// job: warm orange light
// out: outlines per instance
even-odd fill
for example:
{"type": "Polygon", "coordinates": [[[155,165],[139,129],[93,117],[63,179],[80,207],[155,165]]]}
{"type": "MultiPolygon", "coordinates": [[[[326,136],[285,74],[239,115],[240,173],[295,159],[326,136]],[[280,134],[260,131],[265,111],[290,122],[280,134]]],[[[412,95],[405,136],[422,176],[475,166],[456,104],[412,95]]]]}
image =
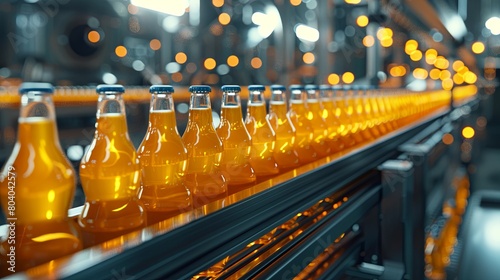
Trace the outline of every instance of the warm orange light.
{"type": "Polygon", "coordinates": [[[426,79],[428,77],[428,73],[425,69],[421,68],[415,68],[413,71],[413,76],[417,79],[426,79]]]}
{"type": "Polygon", "coordinates": [[[442,142],[447,145],[451,145],[454,141],[454,139],[453,135],[452,135],[448,133],[447,133],[442,136],[442,142]]]}
{"type": "Polygon", "coordinates": [[[127,49],[123,46],[117,46],[115,49],[115,54],[119,57],[125,57],[127,54],[127,49]]]}
{"type": "Polygon", "coordinates": [[[354,4],[352,5],[358,4],[362,1],[360,0],[343,0],[346,2],[344,3],[350,4],[354,4]]]}
{"type": "Polygon", "coordinates": [[[380,28],[377,32],[377,38],[381,41],[383,41],[389,39],[389,38],[392,39],[393,33],[392,29],[388,28],[380,28]]]}
{"type": "Polygon", "coordinates": [[[412,39],[411,39],[407,41],[405,45],[405,52],[409,55],[418,48],[418,42],[412,39]]]}
{"type": "Polygon", "coordinates": [[[204,62],[204,66],[207,70],[211,70],[215,68],[217,64],[215,60],[216,59],[210,58],[206,58],[204,62]]]}
{"type": "Polygon", "coordinates": [[[236,67],[239,63],[239,59],[236,55],[232,55],[227,58],[227,64],[231,67],[236,67]]]}
{"type": "Polygon", "coordinates": [[[440,73],[442,72],[438,69],[434,68],[430,70],[429,75],[431,79],[436,80],[440,78],[440,73]]]}
{"type": "Polygon", "coordinates": [[[231,20],[231,19],[230,15],[226,13],[221,13],[218,18],[218,19],[220,23],[220,24],[225,25],[229,24],[231,20]]]}
{"type": "Polygon", "coordinates": [[[152,39],[149,44],[151,49],[155,51],[159,50],[161,47],[161,42],[157,39],[152,39]]]}
{"type": "Polygon", "coordinates": [[[442,81],[442,88],[445,90],[450,90],[452,89],[454,84],[452,79],[448,78],[443,80],[442,81]]]}
{"type": "Polygon", "coordinates": [[[100,34],[96,31],[90,31],[87,36],[87,37],[89,41],[89,42],[94,43],[95,43],[99,42],[100,38],[100,34]]]}
{"type": "Polygon", "coordinates": [[[340,81],[340,79],[339,75],[335,74],[336,73],[331,73],[328,77],[328,82],[332,85],[337,85],[340,81]]]}
{"type": "Polygon", "coordinates": [[[391,38],[387,38],[385,39],[380,41],[381,46],[386,47],[386,48],[392,46],[393,42],[393,39],[391,38]]]}
{"type": "Polygon", "coordinates": [[[301,4],[302,2],[302,0],[290,0],[290,4],[294,6],[297,6],[301,4]]]}
{"type": "Polygon", "coordinates": [[[467,139],[472,139],[470,138],[474,137],[475,133],[474,129],[472,127],[468,126],[467,126],[463,128],[462,132],[462,136],[467,139]]]}
{"type": "Polygon", "coordinates": [[[262,60],[260,58],[256,57],[254,57],[253,59],[252,57],[250,64],[251,62],[251,66],[255,69],[260,69],[258,68],[262,67],[262,60]]]}
{"type": "Polygon", "coordinates": [[[184,64],[187,60],[187,56],[186,54],[182,52],[178,52],[175,56],[175,61],[180,64],[184,64]]]}
{"type": "Polygon", "coordinates": [[[462,75],[458,73],[457,73],[453,75],[453,82],[458,85],[460,85],[464,83],[464,80],[462,75]]]}
{"type": "Polygon", "coordinates": [[[353,82],[355,78],[354,74],[351,72],[345,72],[342,76],[342,80],[345,84],[349,84],[353,82]]]}
{"type": "Polygon", "coordinates": [[[418,61],[422,59],[422,55],[423,56],[421,51],[420,50],[417,50],[413,51],[410,55],[410,59],[413,61],[418,61]]]}
{"type": "Polygon", "coordinates": [[[473,84],[477,81],[477,77],[476,74],[470,71],[469,71],[465,73],[463,77],[465,82],[469,84],[473,84]]]}
{"type": "Polygon", "coordinates": [[[315,59],[315,57],[313,53],[309,52],[308,52],[303,55],[303,59],[304,63],[309,64],[310,64],[314,63],[315,59]]]}
{"type": "Polygon", "coordinates": [[[433,65],[435,62],[438,54],[436,50],[434,49],[428,49],[425,53],[425,59],[427,64],[433,65]]]}
{"type": "Polygon", "coordinates": [[[218,7],[219,8],[223,6],[224,4],[224,0],[212,0],[212,3],[214,7],[218,7]]]}
{"type": "Polygon", "coordinates": [[[446,70],[442,70],[440,73],[439,79],[440,78],[442,80],[448,79],[451,78],[451,74],[450,71],[446,70]]]}
{"type": "Polygon", "coordinates": [[[449,62],[446,58],[442,56],[438,56],[435,61],[434,66],[440,69],[445,69],[449,67],[449,62]]]}
{"type": "Polygon", "coordinates": [[[372,47],[374,45],[375,41],[374,37],[371,35],[366,35],[363,39],[362,41],[364,46],[367,47],[372,47]]]}
{"type": "Polygon", "coordinates": [[[363,27],[367,26],[369,22],[369,18],[365,15],[362,15],[358,16],[356,20],[356,24],[361,27],[363,27]]]}
{"type": "Polygon", "coordinates": [[[471,47],[473,52],[476,54],[480,54],[484,52],[485,48],[485,47],[484,43],[478,41],[478,42],[473,43],[471,47]]]}
{"type": "Polygon", "coordinates": [[[457,72],[459,72],[462,67],[464,67],[464,63],[460,60],[455,60],[457,61],[454,61],[452,65],[452,69],[457,72]]]}
{"type": "Polygon", "coordinates": [[[405,75],[406,73],[406,68],[403,66],[393,66],[389,71],[390,75],[394,77],[401,77],[405,75]]]}

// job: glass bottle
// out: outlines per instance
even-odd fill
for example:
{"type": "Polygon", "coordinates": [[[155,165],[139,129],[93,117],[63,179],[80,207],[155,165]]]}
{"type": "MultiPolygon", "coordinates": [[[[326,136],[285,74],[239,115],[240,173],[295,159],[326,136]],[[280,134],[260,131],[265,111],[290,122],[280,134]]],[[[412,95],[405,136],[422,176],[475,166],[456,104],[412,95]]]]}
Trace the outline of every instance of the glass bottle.
{"type": "Polygon", "coordinates": [[[174,87],[167,85],[155,85],[150,87],[151,99],[149,117],[149,124],[144,138],[138,149],[137,156],[141,165],[141,172],[142,194],[141,199],[147,211],[152,212],[164,212],[172,215],[184,212],[192,207],[190,192],[185,185],[184,176],[187,166],[187,150],[184,145],[177,129],[175,110],[172,94],[174,91],[174,87]]]}
{"type": "Polygon", "coordinates": [[[16,234],[2,241],[0,249],[0,258],[2,262],[2,273],[7,272],[8,262],[11,258],[13,252],[15,256],[15,270],[20,271],[25,269],[80,250],[82,246],[76,225],[68,219],[68,212],[73,200],[75,189],[75,171],[61,148],[55,118],[55,110],[52,98],[54,90],[52,84],[42,83],[24,83],[20,85],[21,103],[17,140],[13,150],[0,172],[0,192],[1,204],[11,230],[16,234]]]}
{"type": "Polygon", "coordinates": [[[227,194],[227,182],[221,170],[221,161],[223,150],[222,143],[217,134],[213,126],[213,122],[210,98],[209,94],[211,90],[210,86],[198,85],[200,86],[192,86],[188,89],[191,92],[189,114],[187,126],[182,138],[184,144],[188,151],[188,166],[186,170],[185,180],[186,184],[192,195],[194,207],[198,207],[219,199],[225,198],[227,194]]]}
{"type": "Polygon", "coordinates": [[[362,106],[363,117],[364,117],[366,124],[367,128],[372,136],[375,138],[381,137],[381,133],[378,127],[376,118],[374,112],[375,112],[371,105],[369,98],[371,87],[367,85],[368,86],[362,86],[361,89],[359,98],[361,102],[362,106]]]}
{"type": "Polygon", "coordinates": [[[344,147],[344,143],[340,136],[339,131],[339,127],[340,125],[338,120],[334,113],[335,107],[333,96],[333,91],[330,85],[320,85],[319,89],[320,95],[320,102],[322,106],[321,113],[321,117],[324,119],[327,126],[328,136],[329,141],[331,149],[331,152],[337,152],[341,151],[344,147]]]}
{"type": "Polygon", "coordinates": [[[86,198],[83,210],[78,219],[80,225],[86,232],[119,232],[141,227],[145,224],[146,218],[143,206],[139,199],[142,191],[140,184],[140,166],[135,149],[129,137],[124,103],[123,99],[124,87],[120,85],[99,85],[96,89],[98,96],[95,131],[94,138],[80,163],[80,176],[82,185],[86,198]]]}
{"type": "Polygon", "coordinates": [[[351,133],[352,127],[352,121],[349,117],[347,113],[347,108],[345,100],[345,89],[341,86],[335,86],[332,88],[334,91],[334,99],[335,109],[334,113],[338,120],[340,124],[339,129],[339,134],[344,142],[346,147],[351,147],[357,143],[351,133]]]}
{"type": "Polygon", "coordinates": [[[319,98],[319,86],[315,85],[306,85],[305,87],[307,107],[308,110],[307,117],[310,121],[313,129],[314,134],[312,143],[314,148],[317,152],[319,157],[325,157],[331,153],[331,146],[333,146],[333,142],[330,142],[328,136],[328,130],[327,125],[325,121],[322,116],[322,112],[323,108],[319,98]]]}
{"type": "Polygon", "coordinates": [[[240,86],[234,85],[226,85],[221,87],[222,93],[222,99],[220,121],[219,125],[216,129],[217,134],[221,140],[224,151],[223,152],[221,162],[222,171],[229,185],[239,185],[252,183],[256,181],[256,176],[253,168],[250,162],[250,156],[252,144],[252,139],[244,124],[243,120],[241,104],[239,93],[241,90],[240,86]]]}
{"type": "Polygon", "coordinates": [[[357,145],[365,141],[361,132],[361,128],[360,121],[357,114],[355,101],[354,97],[354,93],[355,89],[351,86],[345,86],[345,93],[344,98],[346,115],[349,120],[351,124],[351,130],[350,132],[357,145]]]}
{"type": "Polygon", "coordinates": [[[291,85],[290,90],[291,94],[290,103],[288,114],[296,130],[296,144],[295,149],[299,158],[300,163],[303,164],[317,160],[319,156],[313,146],[314,138],[314,130],[310,120],[308,118],[309,111],[306,102],[306,97],[304,91],[304,86],[298,85],[291,85]]]}
{"type": "Polygon", "coordinates": [[[271,176],[279,173],[279,167],[274,157],[274,152],[276,141],[276,136],[267,118],[266,105],[264,95],[265,86],[260,85],[248,85],[249,94],[247,108],[247,114],[245,122],[246,127],[252,138],[252,145],[250,161],[258,177],[263,176],[271,176]]]}
{"type": "Polygon", "coordinates": [[[281,171],[299,166],[299,160],[296,150],[295,152],[296,138],[296,130],[288,114],[287,102],[285,93],[286,89],[283,85],[273,85],[270,87],[271,91],[271,97],[269,109],[268,119],[272,128],[276,135],[276,139],[274,153],[274,157],[281,171]]]}
{"type": "Polygon", "coordinates": [[[365,107],[363,102],[364,88],[356,85],[352,87],[352,100],[354,108],[353,115],[354,119],[358,122],[359,126],[359,130],[361,135],[365,141],[373,140],[374,138],[370,129],[369,131],[369,122],[368,115],[365,111],[365,107]]]}

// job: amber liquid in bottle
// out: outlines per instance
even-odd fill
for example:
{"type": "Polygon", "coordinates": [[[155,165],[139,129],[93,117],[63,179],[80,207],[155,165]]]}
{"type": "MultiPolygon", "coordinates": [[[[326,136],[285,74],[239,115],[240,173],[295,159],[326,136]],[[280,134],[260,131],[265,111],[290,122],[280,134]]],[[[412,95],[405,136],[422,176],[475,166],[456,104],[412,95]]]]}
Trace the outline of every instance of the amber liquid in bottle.
{"type": "Polygon", "coordinates": [[[356,143],[357,144],[359,144],[365,141],[361,132],[361,124],[356,109],[356,105],[355,103],[353,89],[349,87],[346,91],[344,98],[345,105],[344,110],[345,108],[346,115],[349,120],[351,124],[351,130],[350,132],[352,136],[356,143]]]}
{"type": "Polygon", "coordinates": [[[82,213],[78,219],[79,224],[86,232],[115,232],[129,230],[143,226],[146,220],[143,206],[139,199],[141,190],[140,181],[140,167],[135,149],[129,137],[126,120],[124,103],[120,92],[108,91],[99,95],[96,128],[94,138],[89,148],[83,157],[80,164],[80,176],[83,189],[86,196],[86,200],[82,213]]]}
{"type": "Polygon", "coordinates": [[[12,273],[7,270],[13,251],[15,255],[15,271],[20,271],[78,251],[82,248],[79,233],[75,224],[68,219],[68,211],[72,203],[75,189],[75,171],[61,149],[55,121],[55,111],[51,96],[53,89],[49,84],[28,83],[21,86],[22,97],[17,140],[13,150],[0,173],[0,190],[1,204],[9,225],[14,225],[13,231],[15,235],[2,241],[0,248],[0,258],[3,268],[0,275],[4,276],[12,273]]]}
{"type": "Polygon", "coordinates": [[[322,107],[321,112],[321,117],[324,119],[327,126],[327,130],[328,134],[327,137],[331,148],[331,152],[339,152],[344,148],[345,144],[341,137],[339,132],[339,128],[340,124],[335,114],[335,107],[333,93],[330,86],[321,86],[320,89],[320,99],[322,107]]]}
{"type": "Polygon", "coordinates": [[[372,132],[369,126],[369,117],[368,112],[367,114],[365,110],[366,108],[363,102],[364,89],[360,88],[356,88],[358,89],[353,90],[352,96],[354,107],[355,109],[353,113],[356,117],[358,121],[361,135],[365,141],[370,141],[374,139],[372,132]]]}
{"type": "Polygon", "coordinates": [[[166,88],[167,90],[171,89],[171,92],[161,91],[164,86],[153,86],[149,117],[149,125],[145,136],[137,151],[142,173],[141,180],[143,189],[141,198],[140,198],[148,212],[161,212],[166,217],[184,212],[192,208],[191,198],[190,193],[185,184],[184,177],[187,166],[187,151],[177,130],[176,119],[172,97],[173,87],[166,88]]]}
{"type": "Polygon", "coordinates": [[[330,154],[333,143],[329,141],[327,124],[326,123],[322,116],[322,112],[323,108],[319,98],[318,86],[306,86],[306,95],[307,109],[308,111],[306,115],[310,122],[313,129],[313,140],[312,144],[317,153],[319,157],[324,157],[330,154]]]}
{"type": "Polygon", "coordinates": [[[250,161],[258,177],[265,176],[271,176],[279,173],[279,167],[277,162],[274,157],[274,152],[276,141],[276,136],[267,118],[266,106],[263,94],[264,88],[263,86],[249,86],[249,96],[247,108],[247,114],[245,122],[246,127],[252,137],[252,145],[250,161]]]}
{"type": "Polygon", "coordinates": [[[351,147],[356,145],[356,141],[351,133],[352,127],[352,121],[349,117],[347,113],[347,108],[345,100],[345,92],[343,88],[336,88],[334,92],[334,100],[335,108],[334,113],[337,118],[339,122],[339,128],[338,132],[341,137],[343,142],[344,142],[346,147],[351,147]]]}
{"type": "Polygon", "coordinates": [[[221,110],[220,123],[216,130],[217,134],[221,140],[223,148],[223,152],[221,162],[221,168],[229,186],[236,185],[250,184],[256,181],[256,175],[250,161],[250,156],[252,145],[252,139],[243,122],[242,112],[239,95],[240,86],[223,86],[223,93],[221,110]]]}
{"type": "Polygon", "coordinates": [[[268,120],[276,136],[274,152],[274,157],[281,171],[293,168],[299,166],[299,159],[295,150],[296,134],[296,130],[291,121],[288,112],[284,87],[275,85],[270,87],[272,92],[269,108],[268,120]]]}
{"type": "Polygon", "coordinates": [[[319,157],[318,152],[313,148],[314,136],[314,130],[310,120],[307,117],[309,111],[306,104],[305,97],[301,88],[297,88],[291,87],[291,96],[288,114],[296,130],[296,144],[295,149],[299,158],[300,163],[303,164],[317,160],[319,157]]]}
{"type": "Polygon", "coordinates": [[[219,199],[225,198],[227,194],[227,183],[220,167],[223,149],[222,143],[217,135],[213,126],[213,121],[209,93],[205,90],[200,92],[196,91],[192,91],[190,102],[189,117],[187,126],[182,138],[184,144],[188,151],[188,166],[186,170],[185,182],[193,197],[194,207],[198,207],[219,199]]]}

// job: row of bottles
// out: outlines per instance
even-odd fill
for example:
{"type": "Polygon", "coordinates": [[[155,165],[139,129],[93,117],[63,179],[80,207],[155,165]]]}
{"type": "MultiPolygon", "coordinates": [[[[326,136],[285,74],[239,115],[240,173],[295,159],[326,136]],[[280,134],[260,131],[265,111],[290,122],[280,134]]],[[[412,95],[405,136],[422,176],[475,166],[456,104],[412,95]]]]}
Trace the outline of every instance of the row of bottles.
{"type": "MultiPolygon", "coordinates": [[[[15,147],[0,174],[0,191],[2,207],[8,218],[15,218],[16,243],[20,246],[19,258],[41,262],[82,249],[78,236],[78,229],[93,233],[125,232],[146,226],[146,213],[158,213],[164,217],[198,207],[227,196],[229,186],[245,186],[365,142],[371,141],[436,109],[448,105],[451,99],[449,92],[408,93],[403,91],[383,92],[370,89],[290,85],[290,101],[287,100],[286,87],[279,85],[272,85],[268,114],[264,95],[265,87],[260,85],[249,86],[247,113],[243,120],[239,86],[233,85],[222,86],[221,123],[214,129],[209,86],[191,86],[188,124],[182,138],[177,130],[172,94],[174,90],[173,86],[157,85],[150,88],[151,97],[149,123],[145,137],[136,151],[129,137],[123,95],[125,88],[119,85],[101,85],[96,88],[98,100],[94,138],[81,160],[79,173],[86,200],[76,225],[66,217],[75,191],[75,172],[60,147],[55,120],[55,111],[51,96],[54,90],[50,84],[26,83],[20,87],[21,105],[18,137],[15,147]],[[15,174],[15,212],[10,212],[9,207],[11,174],[15,174]],[[36,261],[29,256],[34,250],[42,255],[36,261]]],[[[0,255],[6,257],[11,244],[6,241],[0,247],[0,255]]],[[[26,267],[35,264],[26,260],[26,267]]]]}

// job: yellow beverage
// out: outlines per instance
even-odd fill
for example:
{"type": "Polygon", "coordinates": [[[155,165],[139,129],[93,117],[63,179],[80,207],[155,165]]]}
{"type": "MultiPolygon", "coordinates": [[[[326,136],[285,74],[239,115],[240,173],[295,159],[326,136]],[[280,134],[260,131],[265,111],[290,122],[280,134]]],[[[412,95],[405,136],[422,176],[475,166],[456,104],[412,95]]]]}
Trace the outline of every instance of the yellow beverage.
{"type": "Polygon", "coordinates": [[[188,123],[185,131],[182,137],[183,142],[188,151],[188,166],[186,170],[185,182],[193,197],[193,202],[195,208],[206,204],[212,201],[225,198],[227,194],[227,183],[220,167],[223,150],[222,144],[213,127],[213,121],[209,95],[207,94],[212,90],[207,86],[193,86],[189,89],[192,92],[191,97],[188,123]]]}
{"type": "Polygon", "coordinates": [[[343,89],[341,88],[336,88],[334,96],[334,101],[335,109],[334,113],[339,121],[339,128],[338,132],[344,142],[346,147],[351,147],[355,145],[356,141],[352,135],[352,130],[353,126],[352,119],[349,117],[343,89]]]}
{"type": "Polygon", "coordinates": [[[99,96],[95,136],[93,141],[80,162],[80,176],[82,187],[86,196],[86,200],[82,212],[78,218],[79,225],[87,232],[112,232],[123,231],[143,226],[146,221],[143,204],[138,200],[142,189],[140,185],[140,166],[135,149],[129,137],[122,94],[124,90],[122,86],[115,86],[101,85],[96,88],[99,96]]]}
{"type": "Polygon", "coordinates": [[[225,176],[228,181],[228,185],[237,185],[253,183],[256,179],[256,175],[250,161],[251,150],[252,146],[252,140],[250,135],[246,129],[242,119],[242,112],[240,106],[223,106],[221,109],[221,121],[219,126],[216,130],[217,134],[220,138],[223,144],[224,151],[222,156],[221,165],[225,176]]]}
{"type": "Polygon", "coordinates": [[[295,149],[296,135],[296,131],[287,113],[288,112],[285,94],[285,87],[280,85],[271,85],[272,95],[269,108],[268,120],[276,136],[275,148],[273,153],[276,161],[281,171],[299,166],[299,159],[295,149]]]}
{"type": "Polygon", "coordinates": [[[7,219],[10,234],[0,243],[0,260],[2,264],[2,270],[0,276],[5,276],[11,273],[8,269],[12,254],[15,255],[15,271],[20,271],[39,264],[76,252],[82,248],[79,234],[73,224],[68,220],[68,210],[72,204],[75,187],[75,171],[61,149],[55,121],[55,111],[51,96],[54,88],[49,84],[35,83],[23,83],[20,88],[22,103],[20,113],[17,141],[11,154],[0,172],[0,197],[2,207],[7,219]]]}
{"type": "Polygon", "coordinates": [[[370,107],[371,113],[375,126],[381,135],[387,134],[388,130],[380,112],[378,103],[377,101],[377,97],[375,96],[375,92],[374,90],[370,90],[368,91],[367,92],[367,101],[370,107]]]}
{"type": "Polygon", "coordinates": [[[308,111],[307,116],[312,126],[314,133],[314,137],[313,146],[320,158],[329,155],[331,152],[331,147],[334,144],[330,142],[328,136],[328,129],[325,121],[322,116],[322,112],[323,108],[320,102],[318,92],[319,87],[315,85],[308,85],[305,87],[306,91],[306,102],[308,111]]]}
{"type": "Polygon", "coordinates": [[[367,106],[367,105],[364,101],[364,89],[360,88],[356,88],[353,92],[353,100],[355,108],[354,114],[358,120],[360,127],[361,134],[365,140],[372,140],[375,138],[373,134],[378,132],[373,130],[373,125],[370,126],[370,118],[371,108],[367,106]]]}
{"type": "Polygon", "coordinates": [[[82,213],[79,217],[79,223],[85,230],[94,232],[119,231],[142,226],[145,222],[144,209],[139,201],[140,187],[139,176],[140,166],[133,146],[128,137],[125,115],[112,113],[102,115],[97,119],[96,130],[96,135],[89,149],[82,159],[80,166],[80,177],[86,200],[82,213]]]}
{"type": "Polygon", "coordinates": [[[150,113],[149,126],[144,139],[138,149],[138,157],[141,164],[142,172],[141,180],[143,189],[141,199],[147,211],[155,211],[172,213],[173,214],[182,212],[191,208],[191,200],[190,193],[184,182],[184,176],[187,165],[187,151],[177,131],[174,111],[170,110],[157,110],[150,113]]]}
{"type": "Polygon", "coordinates": [[[313,146],[314,138],[314,130],[310,120],[307,117],[309,111],[305,102],[305,99],[302,95],[302,91],[303,87],[299,86],[291,86],[291,92],[292,92],[288,114],[291,121],[296,130],[296,144],[295,149],[299,158],[300,163],[303,164],[317,160],[320,156],[313,146]]]}
{"type": "Polygon", "coordinates": [[[173,86],[163,85],[155,85],[150,87],[152,97],[150,105],[149,122],[148,128],[145,136],[141,144],[138,149],[138,158],[141,165],[141,174],[142,194],[141,199],[147,211],[152,212],[160,212],[169,216],[178,214],[192,208],[191,195],[184,182],[184,177],[187,166],[187,151],[177,130],[176,119],[172,94],[174,90],[173,86]]]}
{"type": "Polygon", "coordinates": [[[245,123],[246,127],[252,138],[252,146],[250,160],[257,176],[266,176],[278,174],[280,170],[277,162],[274,156],[274,152],[276,141],[276,136],[267,118],[267,114],[263,95],[264,87],[262,86],[253,85],[249,87],[250,94],[247,109],[247,115],[245,123]]]}
{"type": "Polygon", "coordinates": [[[18,222],[26,225],[36,223],[53,220],[63,220],[67,218],[67,213],[73,199],[75,183],[75,175],[72,167],[64,155],[59,145],[59,141],[56,135],[56,126],[53,120],[41,117],[19,118],[18,140],[10,157],[7,161],[0,176],[0,191],[4,213],[8,216],[8,199],[9,185],[14,187],[15,197],[15,216],[18,222]],[[9,167],[13,168],[9,177],[9,167]]]}
{"type": "Polygon", "coordinates": [[[335,109],[335,106],[333,97],[333,93],[330,86],[326,85],[320,87],[321,91],[321,103],[322,107],[321,112],[321,116],[325,121],[327,128],[328,136],[327,134],[329,144],[331,148],[331,152],[338,152],[342,150],[345,145],[339,133],[339,129],[340,124],[337,118],[334,113],[335,109]]]}
{"type": "Polygon", "coordinates": [[[357,144],[364,142],[365,140],[362,134],[362,131],[361,122],[357,112],[357,108],[354,97],[354,91],[351,87],[346,90],[345,101],[344,99],[345,104],[345,108],[344,108],[347,116],[350,120],[351,124],[351,134],[357,144]]]}

